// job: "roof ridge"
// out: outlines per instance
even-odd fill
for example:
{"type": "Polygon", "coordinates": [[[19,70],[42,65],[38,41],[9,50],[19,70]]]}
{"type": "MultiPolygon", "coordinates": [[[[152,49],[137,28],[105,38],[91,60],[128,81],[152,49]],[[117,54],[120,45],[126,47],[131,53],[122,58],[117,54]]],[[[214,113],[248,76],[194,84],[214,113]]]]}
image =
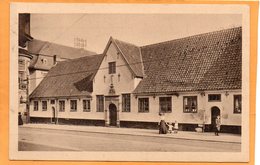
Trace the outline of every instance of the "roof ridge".
{"type": "Polygon", "coordinates": [[[33,39],[40,42],[44,42],[44,43],[40,50],[42,50],[44,46],[48,44],[49,45],[53,44],[57,46],[60,46],[68,48],[77,50],[81,50],[91,53],[97,53],[95,52],[81,48],[77,48],[69,46],[66,45],[53,42],[46,41],[37,39],[33,39]]]}
{"type": "Polygon", "coordinates": [[[140,48],[140,46],[138,46],[132,43],[120,40],[112,37],[113,40],[117,42],[117,41],[122,42],[126,44],[127,44],[140,48]]]}
{"type": "Polygon", "coordinates": [[[203,33],[193,35],[184,37],[178,38],[171,40],[160,42],[152,44],[151,44],[140,46],[141,49],[145,47],[147,47],[157,45],[168,43],[170,42],[182,40],[195,37],[201,36],[205,36],[211,34],[223,32],[225,32],[237,29],[242,29],[242,26],[237,26],[239,27],[236,27],[225,29],[215,31],[203,33]]]}

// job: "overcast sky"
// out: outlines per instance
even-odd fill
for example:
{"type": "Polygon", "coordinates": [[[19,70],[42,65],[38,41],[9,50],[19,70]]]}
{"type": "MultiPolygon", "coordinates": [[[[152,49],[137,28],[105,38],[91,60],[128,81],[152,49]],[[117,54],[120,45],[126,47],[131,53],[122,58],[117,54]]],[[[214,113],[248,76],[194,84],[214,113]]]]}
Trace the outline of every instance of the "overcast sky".
{"type": "Polygon", "coordinates": [[[31,14],[31,35],[36,39],[47,41],[74,47],[74,38],[77,37],[83,38],[87,40],[87,49],[98,53],[102,53],[110,36],[111,36],[120,40],[132,43],[136,45],[141,46],[160,42],[184,37],[207,32],[241,26],[242,22],[241,15],[225,14],[31,14]]]}

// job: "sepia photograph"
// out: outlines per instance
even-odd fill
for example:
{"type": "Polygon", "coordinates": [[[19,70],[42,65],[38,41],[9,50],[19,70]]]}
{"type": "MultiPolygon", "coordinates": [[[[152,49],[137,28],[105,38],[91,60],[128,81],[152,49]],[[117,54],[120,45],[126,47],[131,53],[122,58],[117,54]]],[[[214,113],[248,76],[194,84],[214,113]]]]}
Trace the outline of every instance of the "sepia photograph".
{"type": "Polygon", "coordinates": [[[71,160],[152,161],[184,161],[243,162],[248,161],[249,149],[249,95],[248,66],[249,68],[248,10],[242,6],[231,8],[227,6],[202,6],[200,11],[196,5],[150,6],[129,5],[113,6],[115,11],[111,12],[111,5],[96,6],[98,10],[89,10],[94,7],[90,4],[88,10],[82,7],[76,12],[61,7],[61,12],[53,12],[53,7],[48,11],[48,5],[38,5],[13,4],[13,15],[11,23],[11,65],[14,64],[12,80],[11,112],[10,123],[13,128],[10,133],[11,159],[42,160],[71,160]],[[123,13],[118,7],[127,8],[123,13]],[[71,157],[65,154],[71,152],[71,157]],[[141,7],[145,9],[140,12],[141,7]]]}

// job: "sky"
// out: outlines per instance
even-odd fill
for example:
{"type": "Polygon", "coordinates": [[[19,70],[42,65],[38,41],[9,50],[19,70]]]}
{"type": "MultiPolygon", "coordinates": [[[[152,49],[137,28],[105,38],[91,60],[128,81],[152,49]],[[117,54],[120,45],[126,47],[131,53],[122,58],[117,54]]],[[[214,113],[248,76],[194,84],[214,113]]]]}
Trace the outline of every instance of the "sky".
{"type": "Polygon", "coordinates": [[[73,47],[74,45],[74,38],[79,37],[87,40],[87,50],[93,51],[97,53],[102,53],[111,35],[114,38],[127,42],[132,43],[138,46],[142,46],[180,38],[203,33],[241,26],[242,24],[242,16],[238,14],[31,14],[31,36],[36,39],[47,41],[73,47]]]}

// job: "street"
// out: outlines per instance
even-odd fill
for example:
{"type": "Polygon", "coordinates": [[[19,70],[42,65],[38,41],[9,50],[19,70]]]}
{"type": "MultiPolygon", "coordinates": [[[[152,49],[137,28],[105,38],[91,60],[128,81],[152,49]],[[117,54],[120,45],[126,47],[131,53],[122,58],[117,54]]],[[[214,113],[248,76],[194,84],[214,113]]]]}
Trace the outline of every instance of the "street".
{"type": "Polygon", "coordinates": [[[147,151],[159,151],[182,152],[240,152],[241,145],[240,143],[218,142],[207,141],[193,140],[172,138],[158,137],[154,137],[135,135],[130,135],[116,134],[106,133],[73,131],[59,130],[55,130],[39,128],[30,128],[22,127],[18,129],[19,131],[19,142],[18,147],[19,151],[147,151]]]}

